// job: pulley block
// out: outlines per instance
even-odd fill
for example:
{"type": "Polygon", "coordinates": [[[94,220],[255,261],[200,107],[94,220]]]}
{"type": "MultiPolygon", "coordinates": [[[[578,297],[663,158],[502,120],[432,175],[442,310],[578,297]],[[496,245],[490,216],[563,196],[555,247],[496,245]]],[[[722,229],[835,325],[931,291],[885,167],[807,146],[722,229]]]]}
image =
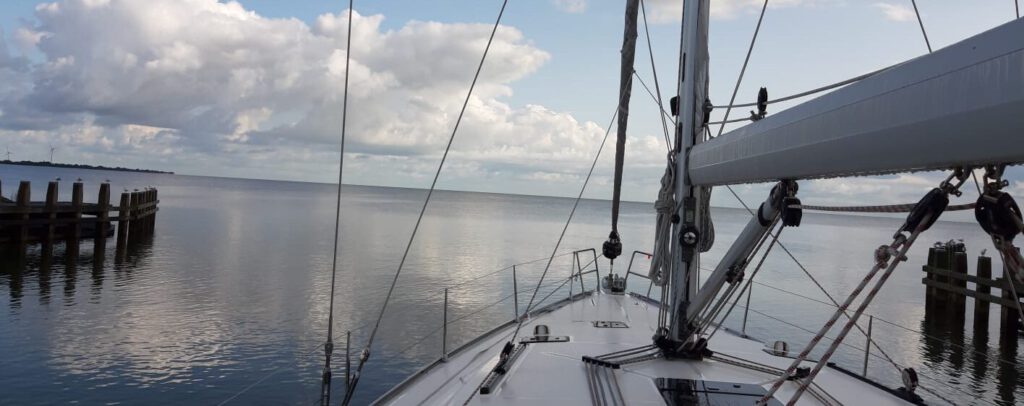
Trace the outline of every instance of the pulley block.
{"type": "Polygon", "coordinates": [[[975,216],[979,224],[988,234],[1000,237],[1010,243],[1015,236],[1023,231],[1021,225],[1022,213],[1014,199],[1009,194],[999,191],[992,191],[979,197],[975,209],[975,216]]]}

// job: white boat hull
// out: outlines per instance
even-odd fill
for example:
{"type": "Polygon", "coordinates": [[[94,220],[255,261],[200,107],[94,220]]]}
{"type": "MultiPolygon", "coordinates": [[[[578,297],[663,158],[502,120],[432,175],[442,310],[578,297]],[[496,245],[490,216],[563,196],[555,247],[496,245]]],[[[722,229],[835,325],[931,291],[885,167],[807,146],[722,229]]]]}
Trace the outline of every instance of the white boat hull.
{"type": "MultiPolygon", "coordinates": [[[[376,404],[389,405],[451,404],[500,405],[593,405],[582,356],[595,356],[650,344],[658,322],[658,305],[638,296],[587,292],[544,309],[525,324],[520,336],[532,335],[533,326],[540,324],[548,325],[552,336],[570,336],[570,342],[529,344],[510,369],[505,380],[491,394],[481,395],[478,387],[498,361],[500,352],[516,327],[509,323],[471,342],[450,355],[446,362],[438,361],[411,377],[377,400],[376,404]],[[595,328],[593,321],[623,321],[629,328],[595,328]]],[[[669,360],[658,359],[623,366],[614,372],[623,396],[628,405],[666,405],[655,384],[655,378],[672,378],[754,384],[767,388],[775,376],[712,360],[669,360]]],[[[826,367],[814,381],[839,404],[904,405],[908,402],[868,382],[826,367]]],[[[764,344],[721,330],[708,346],[712,351],[779,368],[787,367],[792,359],[766,353],[764,344]]],[[[785,403],[797,388],[791,381],[783,386],[775,398],[785,403]]],[[[826,404],[812,396],[804,395],[798,404],[826,404]]]]}

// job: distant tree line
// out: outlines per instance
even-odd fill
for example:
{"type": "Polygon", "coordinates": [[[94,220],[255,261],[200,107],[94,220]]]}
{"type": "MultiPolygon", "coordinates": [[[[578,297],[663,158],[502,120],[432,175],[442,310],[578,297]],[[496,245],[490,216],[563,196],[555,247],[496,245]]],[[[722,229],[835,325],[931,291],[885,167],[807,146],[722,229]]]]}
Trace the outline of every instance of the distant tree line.
{"type": "Polygon", "coordinates": [[[21,161],[1,160],[0,164],[45,167],[69,168],[76,169],[81,169],[104,170],[130,172],[173,174],[175,172],[170,172],[154,170],[133,168],[115,167],[97,166],[93,165],[77,164],[54,163],[48,162],[26,161],[21,161]]]}

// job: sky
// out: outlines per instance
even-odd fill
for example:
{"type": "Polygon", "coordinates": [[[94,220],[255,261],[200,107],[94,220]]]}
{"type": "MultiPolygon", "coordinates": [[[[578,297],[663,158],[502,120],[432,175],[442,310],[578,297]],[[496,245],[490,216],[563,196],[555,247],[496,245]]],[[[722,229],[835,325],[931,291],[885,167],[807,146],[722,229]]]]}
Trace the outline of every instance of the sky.
{"type": "MultiPolygon", "coordinates": [[[[182,174],[323,182],[337,182],[346,50],[347,6],[346,1],[210,0],[6,0],[0,3],[0,143],[14,160],[47,160],[53,145],[54,161],[167,170],[182,174]]],[[[446,189],[575,197],[609,124],[617,99],[624,2],[603,0],[511,0],[438,184],[446,189]]],[[[498,0],[355,1],[344,183],[425,188],[430,184],[502,1],[498,0]]],[[[925,54],[927,49],[910,0],[863,1],[821,0],[771,0],[737,100],[752,101],[761,85],[772,95],[790,94],[838,81],[925,54]]],[[[623,195],[625,200],[654,201],[664,167],[666,148],[656,103],[637,82],[633,87],[623,195]]],[[[727,103],[751,38],[761,0],[713,0],[710,33],[712,102],[727,103]]],[[[805,181],[800,192],[807,204],[880,204],[913,202],[941,180],[942,173],[805,181]]],[[[917,2],[932,48],[938,49],[1013,20],[1014,0],[955,1],[923,0],[917,2]]],[[[675,92],[681,1],[645,0],[651,48],[662,94],[675,92]]],[[[602,154],[587,197],[610,198],[613,146],[609,144],[602,154]]],[[[650,87],[655,82],[642,21],[635,68],[650,87]]],[[[749,202],[762,201],[767,189],[763,184],[735,188],[749,202]]],[[[735,207],[737,203],[728,193],[716,192],[712,204],[735,207]]],[[[1013,190],[1024,192],[1021,171],[1010,171],[1013,190]]],[[[769,114],[788,105],[772,105],[769,114]]]]}

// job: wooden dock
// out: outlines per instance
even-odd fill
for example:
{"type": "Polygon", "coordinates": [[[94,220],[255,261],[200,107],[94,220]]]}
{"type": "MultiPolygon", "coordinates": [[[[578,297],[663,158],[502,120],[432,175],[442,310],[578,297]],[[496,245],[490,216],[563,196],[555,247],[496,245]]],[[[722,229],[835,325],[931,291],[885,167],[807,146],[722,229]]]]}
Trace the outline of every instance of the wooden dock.
{"type": "Polygon", "coordinates": [[[110,205],[110,183],[101,183],[95,203],[84,203],[84,186],[80,181],[72,184],[72,200],[68,202],[58,202],[59,182],[49,181],[45,201],[35,203],[31,199],[31,183],[23,180],[19,185],[15,200],[0,199],[0,245],[25,245],[31,243],[51,244],[60,241],[77,242],[82,239],[93,238],[99,242],[115,235],[113,223],[117,223],[116,231],[118,247],[151,236],[154,230],[155,218],[159,202],[157,189],[121,193],[118,206],[110,205]]]}
{"type": "MultiPolygon", "coordinates": [[[[981,329],[987,331],[991,304],[1000,305],[1000,333],[1002,337],[1015,339],[1021,326],[1021,322],[1017,308],[1018,304],[1009,288],[1013,278],[1007,278],[1004,271],[1003,276],[993,280],[991,258],[983,255],[978,257],[975,274],[971,275],[968,269],[968,259],[964,243],[951,242],[938,243],[929,250],[928,263],[921,268],[927,274],[921,281],[926,287],[926,314],[934,314],[963,325],[966,311],[966,303],[968,296],[974,300],[974,312],[973,317],[975,330],[981,329]],[[993,294],[993,289],[999,290],[999,295],[993,294]]],[[[1018,294],[1024,294],[1024,284],[1014,283],[1018,294]]]]}

